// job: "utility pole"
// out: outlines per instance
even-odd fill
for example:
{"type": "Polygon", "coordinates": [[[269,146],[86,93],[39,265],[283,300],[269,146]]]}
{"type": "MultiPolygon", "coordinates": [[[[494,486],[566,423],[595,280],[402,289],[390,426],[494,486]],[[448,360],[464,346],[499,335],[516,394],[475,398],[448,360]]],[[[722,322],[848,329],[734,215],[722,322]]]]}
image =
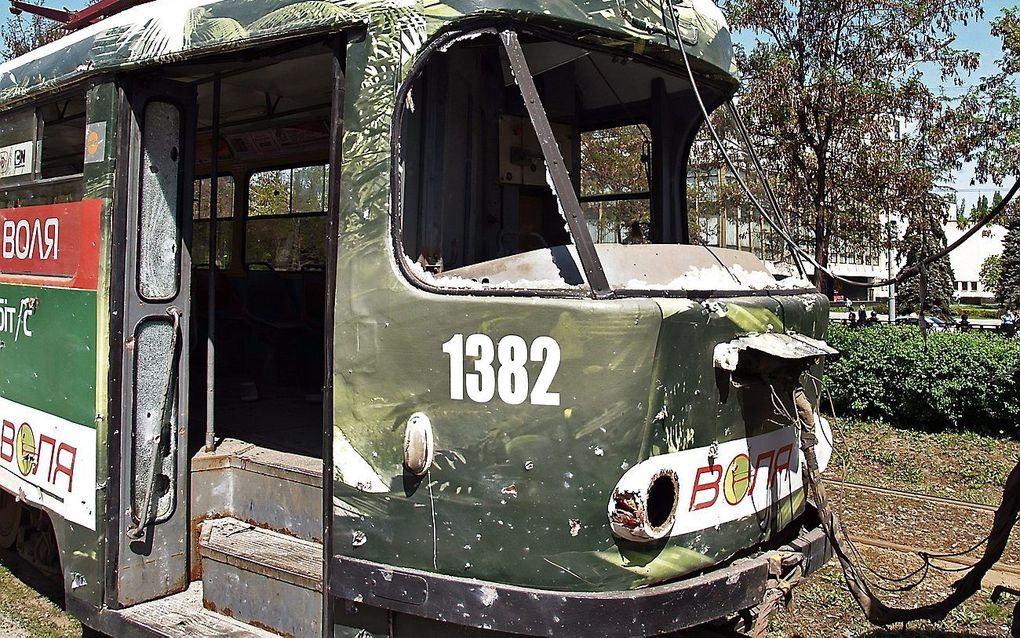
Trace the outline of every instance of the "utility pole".
{"type": "Polygon", "coordinates": [[[895,283],[890,282],[893,278],[893,269],[892,246],[894,233],[897,226],[896,221],[892,219],[891,210],[888,214],[886,227],[887,231],[887,277],[890,281],[888,293],[888,308],[889,322],[892,323],[896,321],[896,294],[895,283]]]}

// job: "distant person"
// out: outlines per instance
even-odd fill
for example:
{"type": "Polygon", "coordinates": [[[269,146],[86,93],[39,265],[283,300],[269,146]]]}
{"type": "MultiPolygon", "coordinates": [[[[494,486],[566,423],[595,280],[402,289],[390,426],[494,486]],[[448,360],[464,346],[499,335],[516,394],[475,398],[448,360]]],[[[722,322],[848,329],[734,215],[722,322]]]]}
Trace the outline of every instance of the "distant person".
{"type": "Polygon", "coordinates": [[[844,305],[847,313],[852,315],[853,311],[852,301],[847,297],[844,301],[844,305]]]}
{"type": "Polygon", "coordinates": [[[854,329],[858,327],[858,316],[855,312],[850,312],[848,319],[848,328],[854,329]]]}
{"type": "Polygon", "coordinates": [[[1016,335],[1016,317],[1011,309],[1007,309],[1006,313],[1001,318],[1001,329],[1004,336],[1012,340],[1016,335]]]}
{"type": "Polygon", "coordinates": [[[623,241],[626,245],[638,245],[651,243],[647,237],[641,222],[635,221],[630,224],[627,238],[623,241]]]}
{"type": "Polygon", "coordinates": [[[866,308],[862,303],[859,307],[858,316],[858,324],[863,328],[867,323],[868,317],[866,308]]]}
{"type": "Polygon", "coordinates": [[[963,312],[960,320],[958,324],[958,327],[961,332],[967,332],[971,330],[973,326],[970,322],[968,313],[963,312]]]}
{"type": "Polygon", "coordinates": [[[877,326],[880,322],[877,311],[871,311],[871,312],[866,325],[873,326],[877,326]]]}

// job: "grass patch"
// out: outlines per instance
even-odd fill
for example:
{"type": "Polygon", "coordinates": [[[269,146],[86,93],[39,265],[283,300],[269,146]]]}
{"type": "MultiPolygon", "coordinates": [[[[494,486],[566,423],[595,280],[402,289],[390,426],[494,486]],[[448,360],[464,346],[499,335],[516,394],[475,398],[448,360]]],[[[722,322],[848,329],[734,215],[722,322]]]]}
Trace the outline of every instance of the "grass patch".
{"type": "Polygon", "coordinates": [[[831,478],[932,495],[994,505],[1001,501],[1003,484],[1020,456],[1020,442],[1002,433],[992,435],[963,430],[929,432],[898,427],[886,423],[844,418],[835,421],[837,447],[828,473],[831,478]]]}
{"type": "Polygon", "coordinates": [[[12,552],[4,552],[0,557],[0,619],[16,626],[27,635],[36,638],[77,638],[82,636],[82,627],[78,621],[63,611],[57,603],[32,588],[11,571],[12,565],[19,574],[27,569],[12,552]]]}

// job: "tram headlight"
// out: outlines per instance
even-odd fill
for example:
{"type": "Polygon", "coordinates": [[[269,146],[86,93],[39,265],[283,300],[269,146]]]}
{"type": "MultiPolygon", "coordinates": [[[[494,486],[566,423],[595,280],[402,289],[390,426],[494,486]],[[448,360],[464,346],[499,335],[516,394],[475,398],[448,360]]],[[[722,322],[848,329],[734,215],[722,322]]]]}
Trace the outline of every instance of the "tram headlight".
{"type": "Polygon", "coordinates": [[[668,536],[675,522],[680,492],[678,476],[673,469],[645,463],[637,465],[625,474],[614,490],[610,500],[608,513],[612,531],[617,537],[634,542],[648,542],[658,540],[668,536]]]}

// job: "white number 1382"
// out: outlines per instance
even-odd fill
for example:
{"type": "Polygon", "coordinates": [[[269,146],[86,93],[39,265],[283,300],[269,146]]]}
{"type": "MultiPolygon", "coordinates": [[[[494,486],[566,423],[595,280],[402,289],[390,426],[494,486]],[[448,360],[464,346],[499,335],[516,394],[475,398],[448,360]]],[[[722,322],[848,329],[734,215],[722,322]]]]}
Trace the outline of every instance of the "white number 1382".
{"type": "Polygon", "coordinates": [[[532,405],[556,406],[560,404],[560,394],[549,391],[558,370],[561,355],[558,343],[551,337],[538,337],[529,345],[521,336],[511,335],[503,337],[496,345],[489,336],[481,334],[464,335],[458,334],[443,345],[443,352],[450,357],[450,377],[451,399],[456,400],[469,400],[480,403],[488,403],[498,394],[502,401],[511,405],[521,405],[530,399],[532,405]],[[530,362],[542,362],[543,366],[532,388],[526,365],[530,362]],[[465,371],[466,358],[471,365],[471,370],[465,371]]]}

